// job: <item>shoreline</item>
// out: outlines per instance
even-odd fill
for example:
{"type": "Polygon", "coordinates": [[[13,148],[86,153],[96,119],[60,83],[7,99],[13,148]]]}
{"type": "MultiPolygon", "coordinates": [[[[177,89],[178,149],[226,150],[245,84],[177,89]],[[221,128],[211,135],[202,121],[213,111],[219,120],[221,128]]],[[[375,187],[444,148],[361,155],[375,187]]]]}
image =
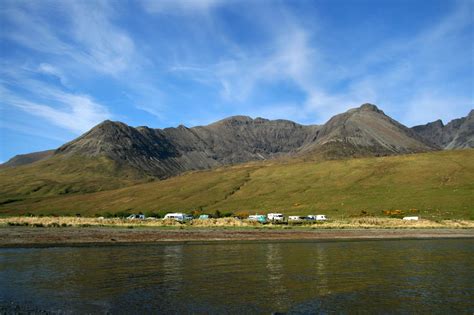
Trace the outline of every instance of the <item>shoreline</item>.
{"type": "Polygon", "coordinates": [[[474,238],[474,229],[449,229],[445,228],[437,229],[389,229],[385,228],[379,229],[375,228],[367,229],[314,229],[310,230],[296,229],[291,230],[228,228],[144,228],[131,229],[120,227],[79,227],[57,228],[11,227],[0,227],[0,248],[27,248],[97,246],[110,246],[176,244],[209,244],[230,242],[235,243],[276,242],[310,242],[396,240],[431,239],[457,239],[474,238]]]}

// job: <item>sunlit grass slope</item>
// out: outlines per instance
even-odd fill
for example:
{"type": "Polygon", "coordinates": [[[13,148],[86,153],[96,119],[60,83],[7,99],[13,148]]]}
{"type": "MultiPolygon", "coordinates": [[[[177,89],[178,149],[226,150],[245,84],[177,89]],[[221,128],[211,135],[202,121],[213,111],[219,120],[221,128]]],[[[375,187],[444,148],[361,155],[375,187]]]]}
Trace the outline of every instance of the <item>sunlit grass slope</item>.
{"type": "Polygon", "coordinates": [[[18,200],[29,200],[33,198],[93,192],[104,190],[113,189],[147,181],[148,179],[139,172],[131,168],[120,166],[113,161],[104,157],[98,158],[72,157],[64,158],[59,156],[35,163],[17,167],[6,167],[0,169],[0,204],[8,204],[18,200]]]}
{"type": "Polygon", "coordinates": [[[6,214],[37,213],[76,214],[91,215],[101,213],[152,211],[156,212],[201,210],[211,213],[215,211],[241,213],[260,213],[273,211],[295,214],[323,213],[335,217],[366,215],[386,216],[400,210],[404,214],[419,215],[431,219],[452,218],[474,219],[474,150],[458,150],[400,156],[316,162],[256,163],[187,174],[162,181],[136,185],[129,187],[93,193],[57,196],[35,196],[19,201],[1,205],[0,213],[6,214]]]}

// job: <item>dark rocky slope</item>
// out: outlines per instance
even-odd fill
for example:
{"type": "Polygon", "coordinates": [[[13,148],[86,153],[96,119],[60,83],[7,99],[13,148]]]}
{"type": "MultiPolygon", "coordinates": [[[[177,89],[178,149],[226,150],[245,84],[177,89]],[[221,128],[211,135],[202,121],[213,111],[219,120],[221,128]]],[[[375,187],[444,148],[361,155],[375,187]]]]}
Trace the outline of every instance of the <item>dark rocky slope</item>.
{"type": "Polygon", "coordinates": [[[356,156],[372,156],[401,154],[423,152],[439,149],[439,147],[425,140],[410,129],[396,121],[386,115],[374,105],[370,104],[363,104],[362,106],[332,117],[318,132],[316,139],[303,148],[303,151],[312,152],[323,152],[327,157],[332,158],[356,156]]]}
{"type": "Polygon", "coordinates": [[[0,165],[0,167],[13,167],[30,164],[50,157],[54,155],[55,151],[56,150],[47,150],[45,151],[35,152],[27,154],[23,154],[17,155],[12,158],[3,164],[0,165]]]}
{"type": "Polygon", "coordinates": [[[303,126],[289,121],[281,120],[272,121],[260,118],[254,119],[242,116],[238,116],[225,119],[210,125],[191,128],[180,126],[176,128],[152,129],[145,127],[134,128],[119,122],[105,121],[77,139],[62,146],[56,151],[56,155],[70,156],[74,155],[95,156],[106,156],[120,163],[125,163],[159,177],[167,177],[191,170],[206,169],[218,166],[272,158],[294,152],[313,136],[319,126],[303,126]]]}
{"type": "Polygon", "coordinates": [[[452,120],[452,121],[445,125],[439,120],[423,125],[416,126],[411,129],[414,131],[427,141],[440,147],[446,149],[455,149],[474,148],[474,110],[471,110],[467,117],[452,120]]]}
{"type": "MultiPolygon", "coordinates": [[[[424,137],[415,129],[408,128],[387,116],[374,105],[365,104],[360,107],[335,116],[322,126],[312,125],[306,126],[285,120],[270,120],[259,118],[253,119],[246,116],[234,116],[209,125],[190,128],[181,125],[176,128],[154,129],[143,127],[134,128],[120,122],[105,121],[78,138],[62,146],[54,152],[54,157],[65,159],[79,156],[92,157],[105,157],[121,165],[134,168],[146,174],[162,178],[173,176],[191,170],[207,169],[219,166],[281,157],[310,156],[323,155],[324,158],[339,158],[359,156],[371,156],[392,155],[440,150],[441,145],[424,137]]],[[[472,130],[469,126],[463,128],[456,141],[463,141],[472,137],[472,130]]]]}
{"type": "Polygon", "coordinates": [[[323,126],[303,126],[287,120],[269,120],[260,118],[254,119],[244,116],[234,116],[209,125],[190,128],[180,126],[176,128],[152,129],[145,127],[134,128],[119,122],[105,121],[77,139],[60,147],[55,154],[67,157],[72,155],[95,156],[106,156],[120,163],[125,163],[152,175],[162,178],[172,176],[190,170],[208,169],[213,167],[257,160],[262,160],[285,156],[308,155],[323,151],[326,158],[337,158],[351,156],[372,156],[422,152],[439,149],[437,146],[426,142],[413,131],[390,118],[374,105],[364,104],[359,108],[353,109],[332,118],[323,126]]]}

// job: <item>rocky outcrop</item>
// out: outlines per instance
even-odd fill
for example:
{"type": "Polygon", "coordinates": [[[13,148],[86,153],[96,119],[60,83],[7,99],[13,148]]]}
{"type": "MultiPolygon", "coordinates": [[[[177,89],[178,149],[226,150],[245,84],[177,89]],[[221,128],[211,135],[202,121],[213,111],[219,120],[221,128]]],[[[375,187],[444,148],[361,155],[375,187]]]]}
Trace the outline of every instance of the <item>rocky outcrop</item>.
{"type": "Polygon", "coordinates": [[[446,125],[440,120],[423,125],[416,126],[411,129],[417,133],[417,134],[427,141],[444,149],[453,149],[474,148],[474,110],[471,110],[468,116],[453,120],[446,125]]]}

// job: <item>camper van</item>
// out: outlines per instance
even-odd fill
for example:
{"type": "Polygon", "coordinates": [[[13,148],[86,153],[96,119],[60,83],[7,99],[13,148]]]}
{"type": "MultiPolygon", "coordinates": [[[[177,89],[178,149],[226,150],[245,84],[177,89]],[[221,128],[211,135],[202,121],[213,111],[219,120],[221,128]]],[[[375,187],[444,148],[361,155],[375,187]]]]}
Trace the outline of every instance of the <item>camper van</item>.
{"type": "Polygon", "coordinates": [[[290,221],[295,222],[300,222],[305,220],[305,217],[301,216],[289,216],[288,219],[289,223],[290,221]]]}
{"type": "Polygon", "coordinates": [[[267,216],[268,220],[274,222],[283,222],[284,220],[285,219],[283,214],[279,213],[268,213],[267,216]]]}
{"type": "Polygon", "coordinates": [[[418,221],[419,219],[419,217],[417,216],[406,216],[408,217],[403,217],[403,220],[410,221],[418,221]]]}
{"type": "Polygon", "coordinates": [[[165,215],[164,219],[172,219],[180,222],[184,222],[192,220],[194,218],[190,215],[189,215],[182,213],[169,213],[165,215]]]}
{"type": "Polygon", "coordinates": [[[248,218],[249,221],[256,221],[262,223],[266,223],[267,219],[265,215],[261,215],[255,214],[257,215],[250,215],[248,218]]]}
{"type": "Polygon", "coordinates": [[[309,215],[305,218],[308,220],[322,221],[326,221],[327,219],[325,215],[309,215]]]}
{"type": "Polygon", "coordinates": [[[141,214],[132,214],[127,217],[128,220],[132,220],[136,219],[143,220],[145,219],[145,215],[141,214]]]}

